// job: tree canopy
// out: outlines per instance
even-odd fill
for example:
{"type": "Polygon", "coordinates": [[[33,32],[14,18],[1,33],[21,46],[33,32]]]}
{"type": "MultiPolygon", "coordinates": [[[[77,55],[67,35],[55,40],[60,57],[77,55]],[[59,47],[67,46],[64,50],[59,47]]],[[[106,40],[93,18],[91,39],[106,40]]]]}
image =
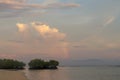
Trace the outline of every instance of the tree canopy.
{"type": "MultiPolygon", "coordinates": [[[[55,60],[43,61],[45,60],[39,59],[35,59],[31,60],[28,64],[29,66],[29,69],[57,69],[57,67],[59,64],[59,62],[55,60]]],[[[25,63],[23,63],[23,62],[11,59],[0,59],[0,69],[24,69],[25,65],[25,63]]]]}
{"type": "Polygon", "coordinates": [[[35,59],[31,60],[28,64],[29,65],[29,69],[57,69],[57,67],[59,64],[59,62],[55,60],[46,61],[39,59],[35,59]]]}
{"type": "Polygon", "coordinates": [[[25,65],[25,63],[15,60],[11,59],[0,59],[0,69],[23,69],[25,65]]]}

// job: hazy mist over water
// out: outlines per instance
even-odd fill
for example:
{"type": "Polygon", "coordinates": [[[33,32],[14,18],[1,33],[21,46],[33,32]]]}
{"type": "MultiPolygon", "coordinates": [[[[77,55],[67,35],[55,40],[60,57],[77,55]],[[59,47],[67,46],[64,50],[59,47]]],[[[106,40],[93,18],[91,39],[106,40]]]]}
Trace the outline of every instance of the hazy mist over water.
{"type": "Polygon", "coordinates": [[[119,80],[120,78],[120,68],[118,67],[61,67],[57,70],[26,70],[24,71],[26,76],[27,76],[29,80],[119,80]]]}

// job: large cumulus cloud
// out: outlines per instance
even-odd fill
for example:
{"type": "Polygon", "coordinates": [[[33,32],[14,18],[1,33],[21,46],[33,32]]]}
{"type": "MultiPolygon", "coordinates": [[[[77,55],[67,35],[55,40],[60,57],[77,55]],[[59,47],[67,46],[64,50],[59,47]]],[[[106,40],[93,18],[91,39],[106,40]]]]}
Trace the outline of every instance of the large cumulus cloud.
{"type": "Polygon", "coordinates": [[[65,59],[69,57],[68,50],[68,42],[66,40],[66,34],[59,31],[59,29],[52,27],[50,27],[50,26],[46,24],[42,24],[38,22],[34,22],[26,24],[24,23],[18,23],[16,24],[17,28],[17,30],[18,30],[16,35],[18,36],[16,37],[12,40],[7,42],[2,42],[4,50],[9,51],[11,52],[7,52],[3,54],[1,54],[1,57],[9,57],[10,54],[13,55],[13,58],[17,58],[17,59],[21,57],[36,58],[54,58],[61,59],[59,58],[65,59]]]}

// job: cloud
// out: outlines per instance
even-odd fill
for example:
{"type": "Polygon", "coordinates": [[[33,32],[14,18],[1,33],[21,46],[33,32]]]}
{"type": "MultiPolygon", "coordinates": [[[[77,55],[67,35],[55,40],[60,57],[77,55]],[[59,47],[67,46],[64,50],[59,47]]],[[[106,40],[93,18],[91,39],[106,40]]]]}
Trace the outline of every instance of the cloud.
{"type": "Polygon", "coordinates": [[[0,3],[6,3],[10,4],[15,3],[22,3],[26,1],[27,0],[1,0],[0,3]]]}
{"type": "Polygon", "coordinates": [[[54,58],[60,58],[58,59],[63,58],[61,59],[65,58],[69,58],[69,54],[68,51],[69,53],[68,44],[69,44],[66,40],[66,34],[59,31],[59,29],[52,27],[51,27],[48,25],[38,22],[31,22],[33,23],[26,24],[22,23],[18,23],[16,24],[18,29],[19,34],[17,34],[17,38],[13,40],[8,41],[8,43],[3,44],[9,48],[6,50],[11,50],[11,52],[14,52],[12,53],[21,56],[25,55],[26,56],[33,57],[35,54],[35,57],[43,58],[43,57],[47,58],[45,57],[54,58]],[[16,48],[15,50],[13,49],[16,48]],[[22,35],[19,35],[20,34],[22,35]]]}
{"type": "Polygon", "coordinates": [[[29,14],[31,14],[42,13],[43,10],[50,9],[54,9],[58,8],[56,9],[63,8],[70,8],[79,7],[80,5],[76,3],[66,3],[60,2],[56,0],[45,0],[44,2],[40,3],[29,3],[29,0],[0,0],[0,11],[2,12],[1,15],[3,16],[0,16],[2,18],[7,17],[20,16],[20,14],[25,15],[26,12],[29,12],[29,14]],[[37,12],[34,12],[34,10],[37,10],[37,12]],[[33,12],[31,13],[30,12],[31,10],[33,12]]]}
{"type": "Polygon", "coordinates": [[[104,24],[104,26],[106,26],[112,23],[115,19],[115,17],[113,16],[109,16],[111,17],[108,17],[104,24]]]}
{"type": "Polygon", "coordinates": [[[1,8],[0,9],[3,9],[1,10],[6,9],[20,9],[25,6],[24,2],[25,4],[25,0],[1,0],[0,2],[0,6],[1,8]]]}
{"type": "Polygon", "coordinates": [[[58,1],[60,0],[45,0],[42,4],[44,7],[49,8],[67,8],[76,7],[80,7],[80,4],[74,3],[63,3],[58,1]]]}
{"type": "Polygon", "coordinates": [[[87,58],[85,59],[92,58],[97,58],[112,59],[119,59],[120,53],[119,55],[120,51],[120,42],[113,41],[102,36],[98,36],[99,35],[95,36],[91,36],[80,41],[76,42],[70,42],[69,46],[70,45],[71,46],[70,49],[70,57],[71,55],[73,59],[83,59],[87,58]]]}
{"type": "Polygon", "coordinates": [[[59,30],[55,28],[50,28],[50,26],[47,26],[49,25],[39,23],[33,22],[32,25],[39,33],[42,37],[47,38],[52,38],[62,40],[64,39],[66,35],[63,33],[59,32],[59,30]]]}
{"type": "Polygon", "coordinates": [[[17,25],[19,33],[20,32],[25,32],[27,29],[28,28],[26,24],[17,23],[16,25],[17,25]]]}
{"type": "Polygon", "coordinates": [[[58,0],[46,0],[41,4],[44,5],[54,4],[58,2],[58,0]]]}
{"type": "Polygon", "coordinates": [[[116,47],[116,49],[120,47],[119,43],[120,44],[119,42],[114,42],[103,37],[97,36],[92,36],[90,37],[89,37],[78,42],[72,43],[71,42],[72,48],[74,48],[82,50],[96,50],[94,51],[98,50],[102,50],[111,49],[115,49],[116,47]]]}

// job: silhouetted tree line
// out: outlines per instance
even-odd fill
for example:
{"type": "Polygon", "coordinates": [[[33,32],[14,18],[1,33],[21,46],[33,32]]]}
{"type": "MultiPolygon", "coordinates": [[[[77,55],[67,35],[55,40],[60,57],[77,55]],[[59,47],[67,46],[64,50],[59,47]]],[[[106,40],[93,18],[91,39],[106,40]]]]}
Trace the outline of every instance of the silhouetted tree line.
{"type": "Polygon", "coordinates": [[[0,69],[23,69],[25,65],[25,63],[15,60],[9,59],[0,59],[0,69]]]}
{"type": "MultiPolygon", "coordinates": [[[[57,67],[59,64],[59,62],[55,60],[46,61],[39,59],[35,59],[31,60],[28,64],[29,66],[29,69],[57,69],[57,67]]],[[[0,59],[0,69],[24,69],[24,68],[26,64],[23,62],[11,59],[0,59]]]]}
{"type": "Polygon", "coordinates": [[[57,67],[59,64],[59,62],[54,60],[46,61],[39,59],[33,59],[35,60],[31,60],[28,64],[29,65],[29,69],[57,69],[57,67]]]}

